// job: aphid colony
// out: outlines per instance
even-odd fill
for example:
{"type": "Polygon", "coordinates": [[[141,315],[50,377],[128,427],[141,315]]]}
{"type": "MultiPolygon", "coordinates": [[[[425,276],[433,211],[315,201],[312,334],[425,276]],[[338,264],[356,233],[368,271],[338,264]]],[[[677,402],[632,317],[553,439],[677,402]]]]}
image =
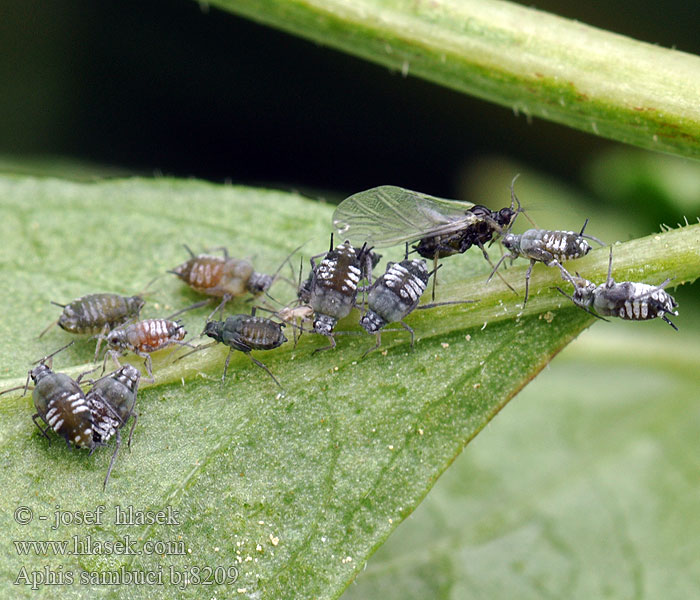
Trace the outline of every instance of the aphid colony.
{"type": "Polygon", "coordinates": [[[43,358],[28,373],[24,394],[33,380],[34,422],[48,440],[51,429],[70,445],[92,451],[115,437],[116,444],[103,485],[108,483],[121,442],[120,431],[133,415],[128,441],[130,447],[137,414],[134,407],[141,374],[133,365],[119,365],[118,357],[129,352],[143,358],[148,381],[155,382],[150,353],[169,347],[189,346],[193,349],[176,360],[219,343],[229,347],[221,378],[224,382],[234,350],[244,353],[282,388],[274,374],[250,352],[275,349],[287,341],[282,329],[288,324],[293,328],[295,344],[303,331],[325,336],[329,343],[313,352],[336,348],[336,324],[356,309],[360,309],[359,325],[377,340],[362,357],[381,346],[381,333],[388,324],[397,323],[409,332],[411,349],[416,335],[404,319],[416,309],[470,301],[418,305],[433,276],[433,298],[439,260],[478,247],[492,268],[489,281],[507,259],[526,258],[531,262],[526,274],[523,307],[528,300],[530,276],[536,261],[559,269],[563,280],[574,286],[572,295],[556,288],[579,307],[601,319],[610,315],[631,321],[660,318],[676,329],[667,315],[677,315],[675,300],[664,289],[670,279],[656,286],[634,282],[614,282],[611,247],[606,283],[597,285],[577,274],[574,278],[562,264],[586,255],[592,248],[588,239],[603,245],[601,241],[584,233],[588,220],[578,232],[531,228],[518,236],[510,232],[518,215],[524,212],[514,192],[514,179],[511,185],[511,205],[496,211],[466,202],[438,198],[392,186],[377,187],[350,196],[336,208],[332,224],[345,241],[335,246],[331,234],[329,251],[311,257],[309,272],[305,280],[299,270],[295,303],[275,309],[254,306],[249,314],[236,314],[223,319],[224,305],[234,298],[250,294],[275,300],[269,293],[289,255],[272,276],[256,272],[250,260],[231,257],[222,247],[223,256],[195,254],[185,245],[191,258],[169,271],[198,293],[222,300],[206,320],[201,336],[212,337],[212,342],[195,346],[185,340],[187,333],[180,321],[172,320],[176,315],[208,303],[206,299],[165,318],[138,320],[145,303],[142,294],[128,297],[110,293],[91,293],[62,306],[61,316],[40,334],[41,338],[55,323],[68,333],[94,335],[98,340],[95,355],[97,361],[101,343],[106,342],[102,373],[110,356],[117,370],[89,383],[85,393],[81,381],[91,370],[75,379],[51,370],[51,358],[67,346],[43,358]],[[372,277],[381,257],[374,249],[405,244],[404,260],[388,263],[383,275],[372,277]],[[497,240],[508,251],[494,266],[485,246],[497,240]],[[271,318],[256,315],[256,308],[273,313],[271,318]],[[434,267],[430,271],[425,259],[432,259],[434,267]],[[211,319],[219,311],[221,320],[211,319]],[[411,258],[413,252],[423,258],[411,258]]]}

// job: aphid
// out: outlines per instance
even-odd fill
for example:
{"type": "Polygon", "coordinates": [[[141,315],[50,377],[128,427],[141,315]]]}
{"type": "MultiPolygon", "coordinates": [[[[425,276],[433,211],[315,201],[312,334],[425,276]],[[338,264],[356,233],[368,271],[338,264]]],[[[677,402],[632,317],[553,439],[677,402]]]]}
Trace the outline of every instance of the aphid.
{"type": "Polygon", "coordinates": [[[139,415],[134,411],[140,374],[136,368],[128,364],[123,366],[116,371],[96,381],[86,395],[86,400],[93,418],[93,438],[96,444],[105,445],[116,433],[116,446],[110,462],[104,482],[103,489],[105,489],[121,444],[120,430],[133,415],[133,420],[128,439],[128,446],[130,447],[134,429],[139,415]]]}
{"type": "MultiPolygon", "coordinates": [[[[491,279],[502,262],[508,258],[512,260],[521,256],[530,259],[530,264],[525,276],[525,294],[523,306],[527,303],[529,293],[529,282],[533,267],[536,262],[541,262],[550,267],[555,266],[559,267],[563,275],[565,271],[561,263],[565,261],[576,259],[586,255],[593,248],[585,239],[590,239],[602,245],[604,243],[592,236],[584,234],[589,219],[586,219],[580,232],[553,230],[530,229],[521,234],[512,234],[509,229],[503,236],[502,243],[510,251],[510,255],[504,255],[494,267],[487,281],[491,279]]],[[[517,201],[512,183],[511,192],[512,198],[517,201]]]]}
{"type": "Polygon", "coordinates": [[[145,359],[145,365],[150,382],[154,382],[150,353],[154,352],[172,345],[190,345],[182,341],[187,333],[180,321],[173,321],[166,319],[147,319],[118,328],[110,332],[106,337],[107,343],[110,348],[109,352],[115,360],[118,353],[125,354],[128,350],[145,359]]]}
{"type": "Polygon", "coordinates": [[[379,348],[381,344],[381,329],[390,323],[397,322],[411,334],[411,348],[413,348],[415,336],[413,329],[402,320],[415,309],[426,309],[449,304],[460,304],[474,302],[470,300],[466,301],[446,302],[418,306],[419,301],[427,286],[430,276],[434,275],[435,271],[428,271],[426,261],[421,259],[408,259],[408,245],[405,259],[399,263],[389,262],[385,273],[370,287],[367,301],[368,311],[360,318],[360,323],[367,332],[376,334],[376,345],[367,350],[362,357],[379,348]]]}
{"type": "Polygon", "coordinates": [[[279,382],[265,365],[250,354],[252,350],[269,350],[279,347],[288,340],[281,329],[286,325],[263,317],[255,316],[255,308],[251,315],[241,314],[230,316],[224,321],[207,321],[203,334],[213,339],[214,342],[199,346],[192,351],[180,357],[181,359],[196,351],[221,343],[231,347],[226,359],[222,379],[224,383],[231,356],[235,350],[241,351],[249,356],[253,363],[265,370],[280,388],[283,389],[279,382]]]}
{"type": "Polygon", "coordinates": [[[612,276],[612,247],[611,245],[607,279],[605,283],[597,286],[593,283],[579,276],[573,277],[566,271],[562,276],[574,286],[574,292],[572,296],[568,296],[561,288],[557,288],[560,292],[572,300],[576,305],[604,321],[603,316],[614,316],[627,320],[648,320],[660,317],[672,327],[679,330],[666,315],[678,316],[678,312],[674,310],[677,306],[675,299],[663,289],[671,280],[667,279],[657,286],[636,282],[615,282],[612,276]],[[595,312],[589,309],[593,308],[595,312]]]}
{"type": "Polygon", "coordinates": [[[56,324],[67,332],[77,334],[100,334],[95,355],[97,358],[102,337],[115,327],[123,324],[132,319],[137,319],[145,303],[143,297],[139,295],[127,297],[111,293],[98,293],[83,296],[65,305],[52,302],[52,304],[62,307],[63,311],[58,320],[50,324],[38,337],[41,337],[56,324]]]}
{"type": "Polygon", "coordinates": [[[348,240],[333,249],[333,237],[331,234],[331,248],[317,265],[312,258],[312,273],[308,303],[314,313],[313,330],[317,333],[326,336],[331,342],[329,346],[318,349],[316,351],[331,349],[336,346],[332,331],[337,321],[348,315],[354,306],[357,294],[358,286],[363,274],[362,265],[367,264],[366,259],[367,248],[363,246],[358,253],[348,240]]]}
{"type": "Polygon", "coordinates": [[[350,196],[339,205],[333,215],[333,224],[339,234],[345,235],[351,240],[364,242],[374,247],[387,247],[420,240],[415,248],[424,258],[442,257],[465,252],[469,247],[489,242],[493,235],[509,225],[516,213],[514,207],[493,211],[483,206],[463,201],[444,199],[394,186],[379,186],[350,196]]]}
{"type": "Polygon", "coordinates": [[[185,248],[190,255],[190,259],[168,272],[175,274],[190,287],[199,292],[209,296],[223,298],[220,304],[212,314],[223,308],[226,303],[234,297],[241,296],[249,292],[255,295],[268,291],[275,277],[254,271],[253,266],[248,260],[230,257],[226,248],[221,248],[224,257],[205,254],[195,255],[186,244],[185,248]]]}
{"type": "Polygon", "coordinates": [[[389,323],[397,322],[411,334],[411,348],[413,348],[415,335],[413,329],[402,320],[417,307],[421,297],[426,288],[431,274],[428,270],[424,259],[406,259],[398,263],[389,262],[385,273],[374,282],[369,291],[367,299],[368,311],[360,318],[360,323],[367,332],[376,334],[376,345],[365,352],[363,356],[380,347],[381,343],[381,329],[389,323]]]}
{"type": "MultiPolygon", "coordinates": [[[[93,417],[79,383],[86,373],[82,374],[75,380],[63,373],[55,373],[46,363],[55,355],[69,346],[74,342],[70,343],[38,361],[38,365],[28,372],[26,384],[22,386],[25,394],[29,386],[30,377],[34,384],[33,401],[37,412],[31,418],[44,437],[51,441],[47,433],[51,428],[64,439],[68,445],[94,450],[96,443],[93,436],[94,428],[93,417]],[[44,430],[37,420],[38,416],[47,426],[44,430]]],[[[5,393],[19,388],[11,388],[1,393],[5,393]]]]}
{"type": "MultiPolygon", "coordinates": [[[[362,248],[352,247],[356,255],[362,257],[362,262],[360,266],[361,275],[360,279],[366,279],[371,283],[372,273],[373,269],[377,266],[383,256],[377,253],[371,249],[367,249],[360,255],[362,248]]],[[[326,256],[327,253],[322,253],[311,258],[311,270],[306,280],[301,283],[301,269],[299,282],[297,288],[297,298],[303,304],[309,304],[311,297],[311,289],[314,276],[315,264],[315,259],[326,256]]],[[[332,248],[332,240],[331,242],[331,250],[332,248]]]]}
{"type": "Polygon", "coordinates": [[[484,206],[462,201],[444,199],[394,186],[380,186],[353,195],[345,199],[337,208],[333,216],[333,224],[337,231],[355,241],[363,241],[374,247],[386,247],[408,242],[419,241],[413,248],[420,256],[434,260],[436,267],[438,259],[465,252],[474,245],[479,247],[487,261],[492,264],[484,246],[511,224],[518,211],[515,207],[516,198],[512,197],[512,205],[493,212],[484,206]]]}

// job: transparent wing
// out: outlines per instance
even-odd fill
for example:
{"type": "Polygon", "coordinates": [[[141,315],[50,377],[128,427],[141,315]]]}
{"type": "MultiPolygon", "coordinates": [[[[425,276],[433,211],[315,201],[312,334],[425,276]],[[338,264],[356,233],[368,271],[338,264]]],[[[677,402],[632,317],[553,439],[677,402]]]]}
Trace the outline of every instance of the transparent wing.
{"type": "Polygon", "coordinates": [[[459,230],[479,221],[478,217],[467,211],[475,205],[473,203],[439,198],[394,186],[380,186],[353,195],[345,199],[337,208],[333,216],[333,226],[342,238],[350,240],[353,244],[360,245],[365,242],[374,247],[387,247],[435,235],[447,234],[459,230]]]}

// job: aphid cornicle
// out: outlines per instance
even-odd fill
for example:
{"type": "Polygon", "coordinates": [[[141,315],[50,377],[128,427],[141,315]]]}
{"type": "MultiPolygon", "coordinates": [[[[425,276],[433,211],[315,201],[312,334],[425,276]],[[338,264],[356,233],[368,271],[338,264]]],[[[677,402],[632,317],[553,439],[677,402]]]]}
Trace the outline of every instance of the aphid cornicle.
{"type": "Polygon", "coordinates": [[[563,275],[574,287],[574,292],[571,297],[560,288],[556,289],[572,300],[576,305],[599,318],[606,316],[614,316],[626,320],[648,320],[656,318],[660,318],[678,331],[676,325],[671,322],[667,315],[677,316],[678,312],[674,310],[677,306],[675,299],[663,289],[670,282],[669,278],[657,286],[636,282],[615,282],[612,276],[612,247],[611,245],[607,278],[605,283],[597,286],[590,281],[579,276],[573,277],[567,272],[563,275]]]}
{"type": "Polygon", "coordinates": [[[330,345],[316,350],[319,351],[334,348],[336,344],[332,333],[337,321],[348,315],[354,306],[357,294],[358,285],[363,275],[363,265],[367,264],[365,255],[368,250],[363,246],[358,253],[348,240],[333,249],[333,237],[331,234],[331,248],[317,265],[312,258],[312,277],[309,289],[309,303],[314,313],[313,329],[316,333],[326,336],[330,341],[330,345]]]}
{"type": "MultiPolygon", "coordinates": [[[[487,282],[493,277],[501,263],[508,258],[513,259],[522,257],[530,259],[530,264],[525,276],[525,294],[523,302],[523,306],[527,303],[529,292],[529,282],[535,262],[541,262],[550,267],[557,266],[564,276],[565,270],[561,264],[562,262],[572,260],[585,256],[593,247],[585,240],[590,239],[604,246],[604,243],[592,236],[584,234],[588,220],[587,218],[580,232],[553,230],[530,229],[521,234],[513,234],[509,231],[503,235],[502,243],[511,253],[502,257],[492,270],[487,282]]],[[[511,195],[516,201],[513,185],[511,183],[511,195]]]]}
{"type": "Polygon", "coordinates": [[[214,342],[199,346],[192,351],[180,357],[179,360],[195,352],[212,346],[218,343],[222,343],[230,348],[225,362],[222,383],[225,379],[231,356],[236,349],[248,355],[252,362],[266,371],[279,387],[283,389],[279,382],[265,365],[250,354],[254,350],[270,350],[278,347],[287,341],[282,329],[285,325],[263,317],[255,316],[255,308],[251,315],[241,314],[230,316],[224,321],[210,321],[206,323],[203,333],[214,340],[214,342]]]}
{"type": "Polygon", "coordinates": [[[124,427],[128,420],[133,416],[133,420],[128,439],[128,444],[130,448],[133,433],[138,417],[134,409],[135,405],[140,375],[139,371],[131,365],[124,365],[116,371],[96,381],[86,395],[86,400],[93,418],[93,437],[96,444],[105,445],[116,433],[116,446],[110,462],[102,489],[106,488],[117,454],[121,445],[120,429],[124,427]]]}
{"type": "Polygon", "coordinates": [[[166,319],[147,319],[115,329],[108,334],[106,338],[110,353],[115,360],[118,353],[124,354],[129,351],[145,359],[145,365],[150,382],[154,382],[150,353],[154,352],[172,345],[190,345],[182,341],[187,334],[183,325],[178,321],[173,321],[166,319]]]}
{"type": "Polygon", "coordinates": [[[376,334],[376,345],[366,351],[365,355],[381,346],[380,330],[389,323],[397,322],[411,334],[411,348],[413,348],[415,335],[413,329],[402,320],[417,307],[421,297],[426,288],[431,274],[427,268],[425,260],[420,259],[406,259],[398,263],[389,262],[385,273],[374,282],[369,291],[367,299],[368,311],[360,318],[360,323],[367,332],[376,334]]]}

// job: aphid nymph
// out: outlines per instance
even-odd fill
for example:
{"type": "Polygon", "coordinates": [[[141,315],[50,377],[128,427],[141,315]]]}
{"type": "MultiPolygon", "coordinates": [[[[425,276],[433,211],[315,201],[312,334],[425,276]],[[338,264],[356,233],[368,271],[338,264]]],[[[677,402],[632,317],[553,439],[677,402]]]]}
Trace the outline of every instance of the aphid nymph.
{"type": "Polygon", "coordinates": [[[133,416],[133,420],[128,439],[128,446],[131,446],[133,432],[139,415],[134,411],[140,375],[139,371],[131,365],[126,364],[116,371],[96,381],[86,395],[87,402],[94,420],[93,435],[96,444],[105,445],[116,433],[116,446],[110,461],[103,487],[105,489],[121,444],[120,429],[124,427],[128,420],[133,416]]]}
{"type": "Polygon", "coordinates": [[[312,274],[309,297],[309,303],[314,313],[313,330],[317,333],[326,336],[330,341],[330,345],[315,351],[319,351],[334,348],[336,344],[332,333],[337,321],[347,316],[354,307],[359,283],[363,275],[363,265],[367,264],[365,257],[367,251],[366,246],[362,247],[358,253],[348,240],[333,249],[333,238],[331,234],[331,247],[317,265],[312,258],[312,274]]]}
{"type": "MultiPolygon", "coordinates": [[[[34,386],[32,395],[36,412],[31,418],[44,437],[51,441],[47,433],[51,428],[70,445],[92,450],[96,447],[93,435],[94,427],[93,417],[79,383],[86,372],[82,374],[75,380],[65,374],[54,372],[47,363],[59,352],[70,346],[74,342],[70,343],[38,361],[38,365],[29,371],[25,385],[21,386],[25,394],[29,386],[29,380],[33,380],[34,386]],[[46,428],[42,428],[36,418],[40,418],[46,424],[46,428]]],[[[1,393],[5,393],[19,388],[11,388],[1,393]]]]}
{"type": "MultiPolygon", "coordinates": [[[[525,279],[525,294],[523,302],[523,306],[527,303],[529,292],[529,282],[535,262],[541,262],[550,267],[554,266],[559,267],[563,275],[565,271],[562,266],[562,262],[579,258],[585,256],[593,247],[585,240],[590,239],[604,245],[600,240],[584,233],[588,220],[587,218],[580,232],[553,230],[530,229],[521,234],[512,234],[509,229],[503,236],[502,244],[510,251],[510,255],[504,255],[494,267],[487,281],[491,279],[503,261],[508,258],[512,260],[521,256],[529,259],[530,263],[525,279]]],[[[517,202],[514,190],[514,180],[511,186],[511,197],[517,202]]]]}
{"type": "Polygon", "coordinates": [[[106,338],[110,353],[115,361],[118,354],[124,354],[130,351],[145,359],[145,365],[150,382],[154,382],[150,353],[174,345],[182,345],[189,346],[189,344],[182,341],[187,333],[181,322],[164,319],[147,319],[118,328],[110,332],[106,338]]]}
{"type": "Polygon", "coordinates": [[[212,346],[218,343],[222,343],[230,348],[225,363],[221,382],[225,382],[227,372],[231,356],[235,350],[245,353],[258,366],[266,371],[279,387],[283,389],[280,383],[266,366],[251,355],[252,350],[270,350],[278,347],[287,341],[282,330],[285,324],[276,322],[271,319],[256,316],[254,308],[251,315],[241,314],[230,316],[224,321],[208,321],[202,334],[212,338],[214,342],[198,346],[192,351],[185,354],[178,359],[179,360],[195,352],[212,346]]]}
{"type": "Polygon", "coordinates": [[[677,306],[675,299],[663,289],[670,282],[669,278],[657,286],[636,282],[615,282],[612,276],[612,247],[611,245],[607,278],[605,283],[597,286],[590,281],[579,276],[573,277],[566,271],[563,276],[574,286],[574,292],[571,297],[560,288],[556,289],[572,300],[576,305],[604,321],[603,316],[615,316],[625,320],[648,320],[656,318],[660,318],[678,331],[674,323],[669,320],[668,315],[678,316],[678,312],[674,310],[677,306]]]}
{"type": "Polygon", "coordinates": [[[413,329],[402,320],[417,307],[421,297],[426,288],[431,274],[428,270],[424,259],[406,259],[397,263],[389,262],[385,273],[374,282],[369,291],[367,299],[368,311],[360,318],[360,323],[367,332],[376,334],[376,345],[365,352],[365,355],[381,346],[381,329],[389,323],[397,322],[411,334],[411,348],[413,348],[415,335],[413,329]]]}
{"type": "Polygon", "coordinates": [[[132,319],[137,319],[145,303],[144,298],[140,295],[128,297],[110,293],[99,293],[83,296],[65,305],[51,302],[64,309],[56,322],[49,325],[38,337],[41,337],[56,324],[67,332],[75,334],[100,334],[95,354],[97,358],[102,339],[110,330],[132,319]]]}

